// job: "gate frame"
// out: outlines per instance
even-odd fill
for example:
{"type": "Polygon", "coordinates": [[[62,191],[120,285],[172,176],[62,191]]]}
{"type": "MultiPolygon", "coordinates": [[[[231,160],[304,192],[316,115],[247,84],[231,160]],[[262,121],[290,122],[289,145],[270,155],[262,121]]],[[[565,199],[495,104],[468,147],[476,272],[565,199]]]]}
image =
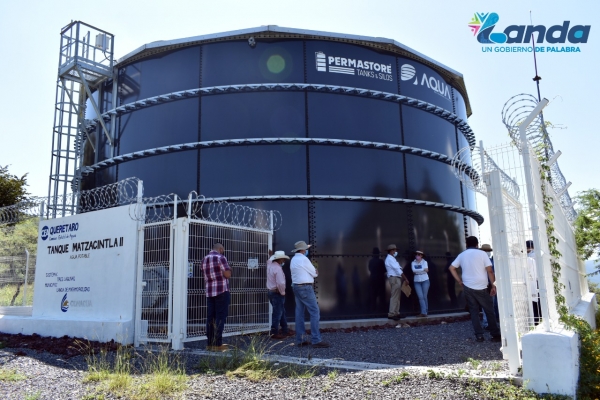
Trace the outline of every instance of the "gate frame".
{"type": "MultiPolygon", "coordinates": [[[[189,242],[190,224],[206,225],[250,231],[251,232],[268,233],[267,246],[272,250],[273,228],[273,217],[271,211],[270,222],[271,230],[264,230],[239,226],[231,224],[227,224],[209,221],[184,218],[179,218],[176,233],[182,236],[181,240],[175,240],[182,245],[175,254],[175,273],[173,285],[174,301],[174,310],[176,304],[179,308],[179,312],[174,312],[173,328],[178,327],[179,333],[173,333],[173,340],[172,342],[173,350],[182,350],[185,342],[204,340],[206,336],[187,337],[187,326],[188,280],[185,272],[189,262],[189,242]],[[174,319],[177,318],[177,326],[174,319]]],[[[272,321],[272,305],[267,301],[269,306],[268,325],[262,328],[230,332],[224,332],[223,337],[239,335],[243,333],[252,333],[263,332],[270,329],[272,321]]]]}
{"type": "MultiPolygon", "coordinates": [[[[155,222],[140,222],[138,228],[139,232],[138,239],[136,275],[136,292],[134,334],[134,346],[138,347],[149,342],[166,343],[171,343],[173,350],[182,350],[185,342],[203,340],[205,336],[187,338],[187,289],[188,282],[186,273],[188,264],[190,222],[200,224],[245,230],[254,232],[267,233],[267,247],[272,250],[273,238],[274,218],[272,210],[269,216],[270,230],[259,229],[201,219],[190,219],[192,199],[191,194],[187,202],[187,217],[177,218],[178,197],[174,195],[174,211],[172,219],[155,222]],[[147,334],[143,337],[142,322],[142,295],[145,285],[143,279],[145,232],[146,227],[165,225],[169,224],[170,235],[169,242],[169,265],[167,338],[149,338],[147,334]]],[[[256,333],[270,330],[272,319],[272,306],[267,299],[269,309],[268,316],[268,324],[263,328],[223,333],[223,336],[232,336],[244,333],[256,333]]]]}
{"type": "Polygon", "coordinates": [[[138,347],[143,343],[154,342],[167,343],[171,342],[173,330],[173,284],[174,264],[173,260],[175,239],[174,237],[176,232],[174,221],[169,220],[149,223],[139,223],[138,246],[137,250],[136,283],[135,318],[134,346],[138,347]],[[142,293],[145,286],[143,279],[144,254],[145,232],[145,227],[168,225],[170,233],[169,238],[169,258],[168,311],[167,324],[168,330],[166,339],[152,338],[148,338],[147,333],[148,329],[145,329],[147,336],[142,336],[143,331],[142,328],[142,293]]]}
{"type": "Polygon", "coordinates": [[[503,196],[509,197],[516,205],[520,205],[519,210],[519,216],[522,221],[522,206],[520,202],[512,197],[502,186],[500,171],[495,170],[486,173],[484,177],[488,195],[488,205],[492,238],[494,245],[494,255],[495,273],[498,291],[498,303],[502,343],[503,358],[508,359],[509,369],[512,374],[517,374],[521,364],[520,340],[518,336],[513,299],[513,289],[510,274],[510,249],[508,243],[506,224],[506,216],[503,196]]]}

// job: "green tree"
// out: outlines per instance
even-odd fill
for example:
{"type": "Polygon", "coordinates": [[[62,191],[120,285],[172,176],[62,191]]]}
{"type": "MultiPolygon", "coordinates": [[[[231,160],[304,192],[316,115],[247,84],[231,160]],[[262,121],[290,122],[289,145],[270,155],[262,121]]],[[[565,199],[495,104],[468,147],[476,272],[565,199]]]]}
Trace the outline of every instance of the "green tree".
{"type": "MultiPolygon", "coordinates": [[[[579,193],[577,197],[578,212],[578,216],[575,222],[575,232],[578,251],[581,257],[585,260],[591,258],[594,254],[598,255],[600,251],[600,192],[596,189],[591,189],[579,193]]],[[[594,274],[600,273],[600,265],[596,265],[597,270],[594,274]]]]}
{"type": "Polygon", "coordinates": [[[27,173],[20,178],[9,173],[8,166],[0,166],[0,207],[9,206],[18,203],[18,202],[26,199],[28,194],[26,189],[27,183],[27,173]]]}

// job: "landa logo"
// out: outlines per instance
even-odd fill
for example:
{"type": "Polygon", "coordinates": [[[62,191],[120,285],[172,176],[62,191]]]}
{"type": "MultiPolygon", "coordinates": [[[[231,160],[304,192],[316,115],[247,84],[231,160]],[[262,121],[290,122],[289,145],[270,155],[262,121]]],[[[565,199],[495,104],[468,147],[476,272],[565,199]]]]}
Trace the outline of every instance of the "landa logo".
{"type": "MultiPolygon", "coordinates": [[[[543,25],[511,25],[505,28],[503,32],[493,32],[500,18],[498,14],[493,12],[487,13],[475,13],[468,25],[473,34],[479,43],[486,44],[531,44],[532,35],[538,34],[534,36],[536,46],[535,50],[541,52],[581,52],[579,46],[537,46],[544,43],[553,44],[583,44],[587,43],[591,26],[589,25],[571,25],[571,21],[565,21],[560,25],[553,25],[548,28],[543,25]]],[[[518,46],[496,47],[493,51],[491,46],[483,46],[482,52],[523,52],[532,51],[532,47],[518,46]]]]}

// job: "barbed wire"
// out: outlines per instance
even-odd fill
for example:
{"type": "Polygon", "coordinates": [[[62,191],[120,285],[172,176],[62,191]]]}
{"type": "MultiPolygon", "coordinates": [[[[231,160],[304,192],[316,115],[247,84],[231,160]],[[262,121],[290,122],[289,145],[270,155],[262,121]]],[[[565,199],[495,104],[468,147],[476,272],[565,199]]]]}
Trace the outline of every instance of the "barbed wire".
{"type": "Polygon", "coordinates": [[[64,207],[63,196],[55,196],[50,203],[47,197],[33,197],[11,206],[0,208],[0,225],[14,224],[29,218],[43,217],[47,219],[58,218],[71,215],[70,209],[77,209],[80,214],[129,204],[129,218],[146,223],[160,222],[174,219],[178,217],[186,216],[192,219],[253,229],[268,230],[277,230],[281,228],[283,221],[281,213],[276,210],[266,210],[255,208],[245,205],[232,203],[222,200],[209,198],[192,191],[186,199],[173,194],[150,197],[142,197],[143,191],[142,181],[135,177],[131,177],[105,186],[66,195],[69,204],[74,204],[78,207],[64,207]]]}
{"type": "Polygon", "coordinates": [[[520,193],[519,185],[499,167],[495,161],[484,151],[482,155],[479,147],[471,148],[467,146],[459,150],[453,158],[451,163],[455,176],[466,186],[470,189],[478,192],[487,197],[487,189],[485,183],[482,178],[484,174],[496,170],[500,172],[501,183],[504,189],[518,200],[520,193]],[[469,162],[471,166],[467,168],[469,162]]]}
{"type": "MultiPolygon", "coordinates": [[[[502,112],[502,120],[508,130],[509,135],[520,152],[521,146],[519,131],[519,126],[537,105],[538,101],[532,94],[519,94],[512,97],[504,104],[502,112]]],[[[552,143],[540,113],[526,129],[526,133],[527,139],[534,150],[544,152],[545,158],[549,160],[555,155],[552,143]]],[[[567,184],[567,180],[562,173],[557,162],[554,162],[550,167],[550,183],[556,194],[560,194],[559,202],[568,220],[572,222],[577,218],[577,213],[574,208],[574,204],[566,188],[567,184]]]]}
{"type": "Polygon", "coordinates": [[[141,201],[131,205],[130,215],[132,219],[149,223],[161,222],[173,219],[177,216],[186,216],[193,220],[205,221],[214,223],[223,224],[252,229],[271,230],[275,231],[281,228],[283,221],[281,213],[276,210],[265,210],[251,207],[246,205],[231,203],[218,199],[208,198],[192,190],[186,199],[173,194],[140,199],[141,201]],[[271,215],[273,220],[271,226],[271,215]]]}
{"type": "Polygon", "coordinates": [[[73,215],[72,210],[77,210],[77,213],[83,213],[110,208],[122,205],[130,204],[137,201],[138,186],[140,181],[136,176],[122,180],[115,183],[92,189],[53,197],[31,197],[13,205],[0,208],[0,225],[14,224],[30,218],[39,217],[49,219],[64,217],[73,215]]]}
{"type": "Polygon", "coordinates": [[[138,197],[142,195],[142,191],[138,194],[139,184],[141,180],[135,177],[131,177],[122,180],[115,183],[88,190],[81,191],[77,196],[79,213],[83,213],[87,212],[100,210],[117,206],[129,204],[137,201],[138,197]]]}

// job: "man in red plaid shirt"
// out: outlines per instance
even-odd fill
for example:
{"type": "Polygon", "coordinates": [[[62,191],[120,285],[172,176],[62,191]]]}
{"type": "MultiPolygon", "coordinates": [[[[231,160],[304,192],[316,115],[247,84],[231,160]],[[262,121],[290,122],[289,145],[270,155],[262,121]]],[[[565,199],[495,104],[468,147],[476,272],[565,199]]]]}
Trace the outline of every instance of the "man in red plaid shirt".
{"type": "Polygon", "coordinates": [[[228,350],[228,346],[222,343],[222,335],[224,327],[228,314],[228,309],[230,302],[229,284],[228,280],[231,276],[231,269],[224,255],[224,247],[221,243],[216,243],[213,248],[203,260],[202,265],[202,271],[204,276],[205,282],[207,301],[207,350],[212,351],[224,351],[228,350]]]}

